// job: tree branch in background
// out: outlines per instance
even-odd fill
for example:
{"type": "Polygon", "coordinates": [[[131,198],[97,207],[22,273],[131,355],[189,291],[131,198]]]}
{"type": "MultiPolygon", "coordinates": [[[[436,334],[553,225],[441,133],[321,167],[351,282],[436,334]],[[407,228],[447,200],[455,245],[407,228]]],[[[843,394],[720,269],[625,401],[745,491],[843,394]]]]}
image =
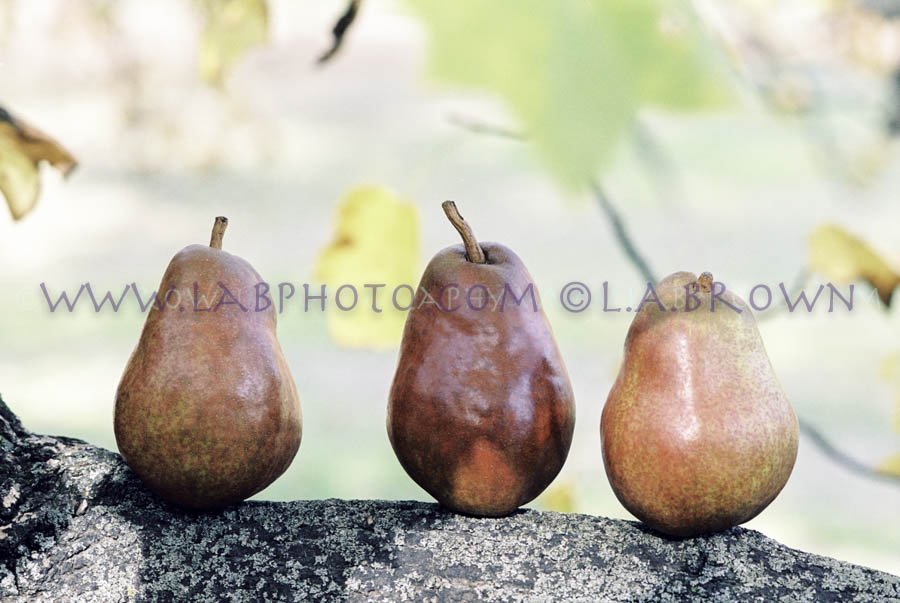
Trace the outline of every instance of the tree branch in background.
{"type": "Polygon", "coordinates": [[[350,1],[345,11],[337,21],[332,29],[333,42],[331,47],[323,54],[318,58],[317,63],[321,65],[330,60],[339,50],[349,29],[354,22],[358,13],[362,0],[350,0],[350,1]]]}
{"type": "Polygon", "coordinates": [[[891,19],[900,17],[900,0],[862,0],[861,5],[866,9],[880,15],[885,18],[891,19]]]}
{"type": "Polygon", "coordinates": [[[456,113],[451,113],[447,118],[448,122],[467,131],[478,134],[482,134],[522,141],[526,139],[526,135],[513,129],[479,120],[456,113]]]}
{"type": "Polygon", "coordinates": [[[612,205],[609,198],[599,182],[593,180],[591,185],[594,195],[612,228],[618,243],[629,260],[647,282],[653,284],[657,283],[657,278],[644,259],[632,242],[618,212],[612,205]]]}
{"type": "Polygon", "coordinates": [[[684,187],[671,156],[660,143],[652,129],[648,127],[644,120],[637,118],[632,126],[632,133],[636,155],[641,162],[649,178],[653,182],[658,198],[662,201],[680,200],[684,198],[684,187]]]}
{"type": "Polygon", "coordinates": [[[801,432],[809,438],[828,458],[852,472],[865,477],[887,481],[895,484],[900,483],[900,476],[879,469],[865,464],[851,457],[833,446],[819,430],[804,420],[800,420],[799,424],[801,432]]]}
{"type": "MultiPolygon", "coordinates": [[[[630,237],[619,213],[611,201],[608,195],[597,180],[590,182],[592,191],[601,209],[612,227],[616,240],[624,253],[633,266],[647,282],[656,284],[657,280],[653,271],[630,237]]],[[[858,475],[872,479],[882,480],[900,485],[900,477],[880,470],[859,461],[838,449],[823,434],[804,419],[799,418],[800,430],[821,452],[833,462],[858,475]]],[[[480,120],[461,116],[457,114],[449,118],[450,123],[474,133],[502,137],[513,140],[524,141],[526,136],[507,127],[499,126],[480,120]]],[[[806,269],[801,269],[791,290],[796,293],[805,285],[808,275],[806,269]]],[[[761,320],[767,313],[760,313],[757,318],[761,320]]]]}
{"type": "Polygon", "coordinates": [[[892,82],[892,102],[893,108],[889,111],[888,120],[888,130],[891,136],[895,137],[900,136],[900,66],[898,66],[893,73],[892,82]]]}

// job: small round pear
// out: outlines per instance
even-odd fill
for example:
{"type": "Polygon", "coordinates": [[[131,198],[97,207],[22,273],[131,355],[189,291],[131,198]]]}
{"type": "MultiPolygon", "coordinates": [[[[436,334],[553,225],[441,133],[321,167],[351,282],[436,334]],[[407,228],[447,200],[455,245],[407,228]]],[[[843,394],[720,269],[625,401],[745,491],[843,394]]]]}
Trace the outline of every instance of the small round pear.
{"type": "Polygon", "coordinates": [[[634,318],[626,338],[624,360],[600,417],[603,462],[612,489],[624,507],[648,526],[671,536],[686,537],[723,530],[745,522],[759,514],[782,490],[792,471],[798,449],[798,421],[770,363],[750,308],[707,271],[698,276],[682,271],[665,278],[654,290],[659,303],[650,294],[634,318]]]}

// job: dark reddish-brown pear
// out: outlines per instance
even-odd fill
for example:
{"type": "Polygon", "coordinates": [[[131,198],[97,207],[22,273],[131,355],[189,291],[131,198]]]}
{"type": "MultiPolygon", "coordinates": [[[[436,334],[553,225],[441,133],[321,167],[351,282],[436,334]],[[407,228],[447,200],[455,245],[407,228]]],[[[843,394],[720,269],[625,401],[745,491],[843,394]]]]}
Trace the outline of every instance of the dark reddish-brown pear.
{"type": "Polygon", "coordinates": [[[458,512],[481,516],[503,516],[534,499],[550,484],[564,464],[571,442],[576,415],[570,381],[528,271],[513,251],[496,243],[479,244],[452,202],[445,202],[444,211],[466,243],[441,250],[426,267],[405,326],[398,365],[389,397],[387,427],[391,444],[402,466],[415,482],[446,507],[458,512]]]}
{"type": "Polygon", "coordinates": [[[184,507],[201,509],[218,507],[243,500],[265,488],[287,469],[299,448],[301,433],[301,413],[296,387],[276,336],[275,307],[256,297],[256,286],[263,280],[248,262],[221,249],[227,218],[216,218],[210,246],[190,245],[173,257],[161,281],[157,302],[151,308],[138,343],[121,378],[116,397],[114,425],[119,450],[130,467],[159,496],[184,507]]]}
{"type": "Polygon", "coordinates": [[[795,462],[798,444],[798,421],[772,369],[752,314],[744,302],[705,272],[700,277],[680,271],[664,279],[655,289],[659,303],[648,293],[643,306],[635,316],[626,339],[624,361],[600,417],[603,459],[611,487],[622,504],[641,521],[666,534],[683,537],[726,529],[752,519],[772,501],[786,484],[795,462]]]}

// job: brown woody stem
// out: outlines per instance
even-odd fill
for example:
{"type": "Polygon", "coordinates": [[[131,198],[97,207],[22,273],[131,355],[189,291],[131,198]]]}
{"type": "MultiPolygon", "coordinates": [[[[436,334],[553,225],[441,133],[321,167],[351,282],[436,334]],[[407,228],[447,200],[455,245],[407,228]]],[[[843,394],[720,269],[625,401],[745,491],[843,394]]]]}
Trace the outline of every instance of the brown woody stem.
{"type": "Polygon", "coordinates": [[[216,249],[222,249],[222,245],[224,234],[228,224],[228,219],[222,215],[215,218],[210,241],[210,247],[216,249]]]}
{"type": "Polygon", "coordinates": [[[700,289],[705,292],[710,292],[713,281],[713,276],[710,272],[706,271],[699,276],[697,283],[700,289]]]}
{"type": "Polygon", "coordinates": [[[478,264],[482,264],[486,263],[486,257],[471,228],[458,211],[455,202],[449,200],[442,203],[442,207],[449,220],[462,237],[465,248],[468,261],[478,264]]]}

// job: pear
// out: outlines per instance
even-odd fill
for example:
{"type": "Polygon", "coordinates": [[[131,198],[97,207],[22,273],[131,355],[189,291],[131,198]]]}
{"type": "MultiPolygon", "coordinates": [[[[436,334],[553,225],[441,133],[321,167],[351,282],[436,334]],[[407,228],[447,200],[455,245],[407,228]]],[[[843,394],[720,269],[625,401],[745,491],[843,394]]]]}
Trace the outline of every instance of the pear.
{"type": "Polygon", "coordinates": [[[654,290],[659,302],[648,292],[627,333],[624,361],[600,417],[604,466],[612,489],[624,507],[648,526],[669,535],[687,537],[726,529],[754,518],[773,500],[786,484],[794,465],[798,444],[798,420],[773,370],[750,309],[736,294],[726,290],[706,272],[699,277],[682,271],[665,278],[654,290]]]}
{"type": "Polygon", "coordinates": [[[227,218],[217,217],[209,246],[189,245],[173,257],[162,279],[156,304],[152,305],[139,341],[128,362],[117,390],[114,417],[115,438],[123,458],[148,487],[166,500],[190,509],[209,509],[238,502],[264,489],[287,469],[299,448],[301,433],[301,413],[296,387],[276,336],[275,307],[256,295],[261,278],[248,262],[221,249],[227,218]]]}
{"type": "Polygon", "coordinates": [[[551,483],[564,464],[571,442],[576,415],[571,384],[530,276],[520,259],[507,247],[494,243],[479,244],[453,202],[444,202],[443,209],[465,243],[448,247],[436,254],[422,276],[414,306],[407,316],[398,364],[390,392],[387,417],[387,431],[396,456],[411,478],[444,506],[457,512],[480,516],[503,516],[534,499],[551,483]]]}

